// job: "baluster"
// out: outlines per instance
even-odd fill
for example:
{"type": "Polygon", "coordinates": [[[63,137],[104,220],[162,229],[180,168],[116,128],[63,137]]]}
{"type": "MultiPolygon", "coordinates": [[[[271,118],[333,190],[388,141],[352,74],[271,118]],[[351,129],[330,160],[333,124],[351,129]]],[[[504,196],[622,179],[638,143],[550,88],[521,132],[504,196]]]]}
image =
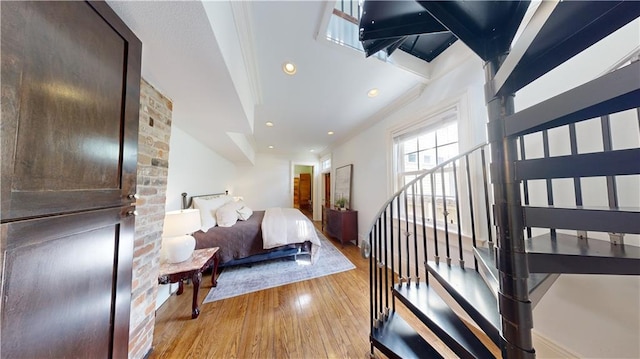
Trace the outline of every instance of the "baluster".
{"type": "MultiPolygon", "coordinates": [[[[473,194],[471,178],[470,172],[469,157],[468,153],[465,157],[466,171],[467,183],[469,199],[470,219],[472,240],[472,244],[475,249],[477,247],[476,240],[475,224],[474,211],[473,194]]],[[[473,255],[474,261],[474,267],[477,272],[478,270],[478,266],[477,259],[473,255]]]]}
{"type": "Polygon", "coordinates": [[[402,233],[401,234],[402,226],[402,222],[401,215],[402,217],[401,204],[401,197],[399,193],[397,197],[398,221],[398,251],[397,249],[398,257],[398,279],[400,287],[405,281],[402,271],[402,233]]]}
{"type": "MultiPolygon", "coordinates": [[[[390,202],[390,221],[391,221],[389,230],[390,234],[390,254],[391,258],[390,262],[391,266],[391,288],[395,288],[395,260],[393,256],[394,250],[394,234],[393,225],[394,221],[393,202],[393,198],[390,202]]],[[[395,311],[395,300],[396,299],[392,298],[392,310],[395,311]]],[[[389,290],[389,288],[386,289],[389,290]]]]}
{"type": "Polygon", "coordinates": [[[375,263],[376,244],[375,231],[375,224],[374,226],[369,234],[369,236],[371,247],[371,253],[369,257],[370,265],[370,302],[371,328],[378,328],[379,324],[377,316],[377,303],[374,301],[377,296],[376,278],[375,263]]]}
{"type": "Polygon", "coordinates": [[[494,247],[492,235],[491,224],[491,215],[489,198],[488,181],[486,166],[485,150],[482,147],[481,152],[481,157],[483,177],[483,181],[485,200],[485,207],[487,223],[488,233],[488,247],[491,253],[494,247]]]}
{"type": "MultiPolygon", "coordinates": [[[[554,204],[552,179],[548,178],[544,180],[546,183],[547,195],[548,205],[551,206],[554,204]]],[[[549,146],[548,133],[547,129],[542,131],[543,141],[543,150],[544,158],[549,158],[550,156],[549,146]]],[[[556,236],[556,229],[551,227],[550,232],[552,240],[555,240],[556,236]]]]}
{"type": "Polygon", "coordinates": [[[427,242],[426,225],[424,197],[424,188],[423,190],[424,182],[423,184],[424,177],[420,179],[420,187],[421,209],[422,224],[423,244],[423,252],[425,276],[425,282],[428,286],[429,281],[429,277],[427,267],[428,256],[427,249],[427,242]]]}
{"type": "MultiPolygon", "coordinates": [[[[612,142],[610,120],[609,114],[601,117],[601,124],[603,140],[603,151],[606,152],[613,150],[612,142]]],[[[606,176],[609,209],[618,209],[619,207],[617,189],[617,185],[615,176],[606,176]]],[[[611,244],[624,244],[624,234],[620,233],[609,233],[611,244]]]]}
{"type": "Polygon", "coordinates": [[[454,187],[456,210],[456,215],[458,236],[459,256],[459,261],[461,268],[464,268],[463,248],[462,239],[462,234],[460,216],[460,210],[458,192],[457,170],[456,161],[452,162],[454,182],[454,187]]]}
{"type": "Polygon", "coordinates": [[[412,204],[413,208],[412,212],[413,216],[413,231],[414,257],[415,277],[415,281],[416,285],[419,285],[419,267],[418,263],[417,230],[416,206],[416,192],[417,194],[416,188],[417,182],[414,182],[412,186],[412,204]]]}
{"type": "Polygon", "coordinates": [[[451,265],[450,248],[449,238],[448,223],[448,216],[449,214],[447,210],[445,182],[444,167],[441,167],[440,174],[441,174],[442,188],[443,213],[444,219],[445,243],[446,257],[447,265],[451,265]]]}
{"type": "MultiPolygon", "coordinates": [[[[524,202],[525,206],[529,205],[529,195],[528,182],[527,180],[523,180],[523,186],[524,202]]],[[[521,157],[522,161],[526,159],[524,136],[520,136],[519,138],[519,142],[521,157]]],[[[532,231],[531,227],[524,227],[526,228],[527,238],[531,238],[532,236],[532,231]]]]}
{"type": "Polygon", "coordinates": [[[384,265],[382,261],[382,243],[381,245],[382,238],[382,234],[381,217],[379,217],[377,221],[378,245],[377,265],[378,277],[378,286],[380,289],[378,294],[379,296],[379,308],[380,310],[379,315],[383,320],[387,320],[384,315],[383,299],[384,295],[388,290],[383,284],[383,273],[382,273],[384,265]]]}
{"type": "Polygon", "coordinates": [[[439,262],[438,237],[436,221],[436,203],[435,199],[436,195],[435,184],[435,180],[434,171],[430,175],[431,187],[431,191],[432,213],[432,224],[434,236],[434,255],[435,263],[438,264],[439,262]]]}
{"type": "Polygon", "coordinates": [[[384,238],[384,243],[383,241],[384,249],[384,261],[385,265],[383,269],[384,271],[384,282],[385,284],[383,288],[385,289],[385,317],[388,318],[389,298],[389,280],[388,275],[389,271],[387,267],[389,260],[389,254],[387,246],[388,239],[387,236],[388,231],[387,220],[387,211],[389,207],[388,205],[383,212],[384,217],[383,218],[383,222],[384,230],[383,228],[384,238]]]}
{"type": "MultiPolygon", "coordinates": [[[[577,140],[576,127],[574,122],[569,125],[569,134],[571,151],[571,155],[578,155],[577,140]]],[[[581,185],[581,177],[573,177],[574,187],[575,203],[577,207],[582,206],[583,204],[581,185]]],[[[586,239],[588,235],[587,236],[587,231],[577,230],[577,236],[581,239],[586,239]]]]}
{"type": "Polygon", "coordinates": [[[409,223],[408,200],[408,194],[406,188],[404,191],[404,197],[405,229],[405,233],[406,241],[405,239],[406,257],[407,255],[406,264],[406,279],[409,287],[411,283],[410,270],[410,252],[409,239],[410,235],[409,230],[409,223]]]}

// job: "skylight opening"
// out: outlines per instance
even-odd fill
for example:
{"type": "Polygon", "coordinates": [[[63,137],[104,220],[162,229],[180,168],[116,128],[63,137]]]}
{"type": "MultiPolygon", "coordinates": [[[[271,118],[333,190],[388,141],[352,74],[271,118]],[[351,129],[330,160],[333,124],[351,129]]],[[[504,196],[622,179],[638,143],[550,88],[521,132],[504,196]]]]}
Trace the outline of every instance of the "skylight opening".
{"type": "MultiPolygon", "coordinates": [[[[350,48],[364,53],[365,52],[361,42],[359,40],[359,24],[361,12],[361,8],[357,0],[337,0],[335,5],[327,27],[326,36],[327,40],[342,46],[350,48]]],[[[380,51],[372,56],[384,62],[391,62],[385,51],[380,51]]]]}

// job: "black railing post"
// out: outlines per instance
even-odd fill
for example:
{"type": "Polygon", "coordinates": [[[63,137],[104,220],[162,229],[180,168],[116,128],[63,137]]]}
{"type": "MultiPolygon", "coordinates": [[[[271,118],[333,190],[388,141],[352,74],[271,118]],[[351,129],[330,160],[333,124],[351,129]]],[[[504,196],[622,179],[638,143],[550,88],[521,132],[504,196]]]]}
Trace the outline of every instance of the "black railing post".
{"type": "Polygon", "coordinates": [[[434,259],[436,264],[440,263],[439,262],[438,238],[437,228],[436,211],[436,192],[435,179],[434,172],[430,172],[431,190],[432,214],[432,221],[434,248],[434,259]]]}
{"type": "MultiPolygon", "coordinates": [[[[477,244],[474,213],[474,208],[472,183],[471,178],[469,160],[469,154],[465,155],[466,175],[468,191],[469,202],[470,218],[472,241],[473,248],[476,248],[477,244]]],[[[477,272],[478,270],[478,264],[477,260],[474,255],[474,267],[477,272]]]]}
{"type": "Polygon", "coordinates": [[[461,268],[464,268],[463,246],[462,239],[462,234],[460,214],[460,209],[458,187],[457,173],[456,164],[455,160],[452,164],[453,168],[454,188],[455,199],[456,211],[456,217],[458,237],[459,265],[460,263],[461,268]]]}
{"type": "MultiPolygon", "coordinates": [[[[528,181],[524,179],[523,184],[523,188],[524,204],[526,205],[530,205],[529,196],[528,181]]],[[[522,160],[525,160],[526,158],[525,143],[524,136],[519,137],[520,155],[522,160]]],[[[527,238],[531,238],[532,236],[532,231],[531,227],[526,227],[527,238]]]]}
{"type": "MultiPolygon", "coordinates": [[[[554,206],[553,185],[552,179],[548,178],[544,181],[546,182],[547,200],[549,206],[554,206]]],[[[549,158],[550,156],[549,142],[548,135],[548,130],[542,131],[543,143],[543,152],[544,158],[549,158]]],[[[550,228],[550,234],[553,241],[556,237],[556,228],[550,228]]]]}
{"type": "Polygon", "coordinates": [[[444,167],[441,167],[440,174],[441,174],[442,188],[443,213],[444,221],[445,243],[445,247],[446,259],[447,265],[451,265],[450,245],[449,240],[449,232],[448,228],[449,214],[447,210],[447,204],[445,184],[444,167]]]}
{"type": "MultiPolygon", "coordinates": [[[[371,251],[369,257],[369,263],[370,267],[369,274],[369,287],[370,295],[369,299],[370,311],[370,339],[373,335],[373,333],[375,326],[374,312],[375,314],[374,301],[375,296],[374,287],[374,271],[373,262],[374,258],[373,243],[373,233],[372,230],[369,234],[369,242],[371,246],[371,251]]],[[[372,357],[374,354],[374,347],[373,342],[374,341],[370,340],[370,353],[372,357]]]]}
{"type": "MultiPolygon", "coordinates": [[[[395,259],[393,254],[394,252],[394,213],[393,209],[394,203],[393,199],[389,202],[390,214],[390,226],[389,231],[390,235],[389,244],[390,248],[389,249],[390,255],[391,281],[390,288],[386,289],[389,290],[395,287],[395,259]]],[[[396,298],[392,297],[391,306],[392,306],[391,310],[395,312],[395,299],[396,298]]]]}
{"type": "Polygon", "coordinates": [[[487,234],[488,246],[491,251],[493,251],[494,247],[491,228],[492,225],[491,220],[490,204],[489,197],[488,183],[488,178],[486,170],[487,169],[487,165],[485,157],[485,151],[483,147],[481,150],[481,159],[482,171],[484,194],[485,210],[488,233],[487,234]]]}
{"type": "Polygon", "coordinates": [[[378,314],[379,312],[377,299],[378,295],[378,291],[381,289],[377,285],[377,263],[378,241],[376,228],[377,224],[375,224],[370,234],[371,242],[370,269],[371,285],[372,289],[372,304],[373,326],[378,329],[380,323],[378,314]]]}
{"type": "Polygon", "coordinates": [[[377,221],[378,239],[378,245],[377,266],[378,276],[379,298],[379,306],[380,310],[379,315],[382,320],[386,321],[387,318],[384,314],[386,311],[383,304],[384,302],[384,296],[388,289],[383,283],[383,272],[385,269],[383,261],[383,250],[381,242],[382,240],[382,220],[380,216],[377,221]]]}
{"type": "Polygon", "coordinates": [[[426,229],[426,224],[424,196],[424,181],[423,183],[424,178],[421,178],[419,183],[420,183],[421,212],[422,224],[423,251],[424,264],[425,282],[428,286],[429,282],[429,277],[427,268],[428,256],[428,245],[426,229]]]}
{"type": "Polygon", "coordinates": [[[419,274],[418,253],[418,248],[417,244],[418,240],[417,231],[416,203],[416,186],[418,182],[415,182],[412,187],[412,203],[413,227],[414,261],[414,265],[415,281],[416,285],[419,285],[419,274]]]}
{"type": "Polygon", "coordinates": [[[398,219],[398,246],[398,251],[397,249],[398,257],[398,283],[401,287],[404,280],[402,270],[402,232],[401,234],[402,226],[402,222],[401,215],[402,217],[401,204],[401,196],[399,195],[395,198],[397,199],[398,219]]]}
{"type": "MultiPolygon", "coordinates": [[[[370,327],[372,331],[377,325],[375,316],[376,310],[374,301],[375,299],[375,277],[374,279],[375,271],[374,263],[375,251],[375,245],[373,231],[369,233],[369,242],[371,246],[371,250],[369,258],[369,263],[370,267],[369,274],[370,306],[370,327]]],[[[371,353],[373,353],[373,344],[371,347],[371,353]]]]}
{"type": "MultiPolygon", "coordinates": [[[[491,147],[491,176],[494,193],[494,212],[497,229],[497,260],[500,277],[499,303],[501,316],[502,357],[507,358],[535,358],[535,351],[533,347],[531,330],[533,326],[532,317],[532,307],[528,294],[528,267],[524,241],[524,227],[519,183],[514,180],[514,164],[517,160],[517,142],[515,138],[505,137],[503,122],[505,117],[514,113],[514,94],[498,95],[489,95],[494,91],[487,91],[488,125],[489,140],[491,147]]],[[[505,53],[485,63],[485,78],[488,90],[492,88],[494,77],[506,57],[505,53]]]]}
{"type": "Polygon", "coordinates": [[[385,289],[385,315],[388,315],[389,303],[389,289],[390,289],[388,276],[389,270],[387,267],[389,262],[389,254],[387,246],[388,238],[387,213],[386,208],[383,212],[383,222],[384,230],[383,228],[384,237],[383,235],[384,245],[384,265],[385,263],[384,270],[384,282],[385,284],[383,288],[385,289]]]}
{"type": "Polygon", "coordinates": [[[408,200],[408,196],[406,188],[404,194],[404,206],[405,228],[405,239],[406,257],[407,255],[406,264],[406,279],[408,287],[411,283],[410,261],[410,246],[409,239],[410,235],[409,228],[409,223],[408,200]]]}

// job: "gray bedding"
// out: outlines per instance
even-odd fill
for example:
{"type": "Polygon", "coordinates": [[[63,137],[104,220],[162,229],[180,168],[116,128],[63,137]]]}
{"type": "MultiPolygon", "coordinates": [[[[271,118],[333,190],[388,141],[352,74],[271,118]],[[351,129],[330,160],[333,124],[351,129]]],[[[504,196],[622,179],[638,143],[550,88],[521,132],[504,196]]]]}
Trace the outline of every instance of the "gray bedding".
{"type": "Polygon", "coordinates": [[[196,240],[196,249],[216,247],[220,247],[219,254],[220,263],[223,264],[233,260],[237,260],[286,248],[296,248],[298,245],[292,245],[270,249],[264,249],[263,246],[261,225],[265,212],[263,211],[254,211],[250,218],[245,221],[239,221],[231,227],[215,227],[211,228],[206,232],[199,231],[193,234],[196,240]]]}

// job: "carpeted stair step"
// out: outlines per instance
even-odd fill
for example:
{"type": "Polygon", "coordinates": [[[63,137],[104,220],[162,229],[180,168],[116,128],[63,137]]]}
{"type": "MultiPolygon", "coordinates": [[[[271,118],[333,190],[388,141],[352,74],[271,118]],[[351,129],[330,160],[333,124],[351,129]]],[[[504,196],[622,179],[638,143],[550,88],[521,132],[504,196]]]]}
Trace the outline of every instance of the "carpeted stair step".
{"type": "Polygon", "coordinates": [[[613,244],[608,241],[580,238],[574,235],[556,233],[555,235],[546,234],[532,238],[526,241],[526,250],[528,254],[529,271],[533,273],[558,273],[640,275],[640,247],[624,244],[613,244]]]}
{"type": "Polygon", "coordinates": [[[461,358],[494,358],[494,356],[436,292],[434,289],[423,282],[409,285],[396,285],[393,289],[393,295],[397,298],[410,310],[447,346],[461,358]]]}
{"type": "Polygon", "coordinates": [[[451,266],[441,263],[437,264],[430,261],[427,266],[429,272],[445,289],[451,296],[480,327],[495,344],[499,346],[500,340],[500,319],[497,300],[492,290],[488,287],[479,273],[472,269],[468,268],[461,268],[455,265],[451,266]]]}
{"type": "Polygon", "coordinates": [[[371,340],[375,347],[377,348],[389,358],[431,358],[438,359],[443,357],[425,340],[400,316],[396,313],[391,313],[386,321],[378,328],[374,328],[371,335],[371,340]]]}
{"type": "MultiPolygon", "coordinates": [[[[474,255],[478,261],[479,273],[486,284],[491,288],[493,294],[497,299],[497,294],[499,289],[498,272],[495,262],[495,256],[492,250],[482,247],[476,247],[474,250],[474,255]]],[[[534,308],[540,301],[544,295],[558,278],[560,274],[554,273],[530,273],[528,278],[529,298],[534,308]]]]}

